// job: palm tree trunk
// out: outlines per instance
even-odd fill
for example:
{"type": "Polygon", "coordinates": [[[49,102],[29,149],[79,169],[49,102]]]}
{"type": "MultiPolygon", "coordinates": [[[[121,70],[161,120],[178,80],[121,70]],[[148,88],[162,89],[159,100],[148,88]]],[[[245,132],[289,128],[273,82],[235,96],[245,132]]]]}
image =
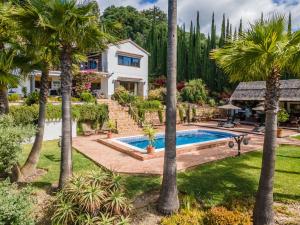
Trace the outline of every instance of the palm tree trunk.
{"type": "Polygon", "coordinates": [[[62,129],[61,152],[61,163],[59,183],[59,189],[63,188],[66,182],[72,175],[72,129],[71,106],[71,101],[72,79],[72,75],[71,68],[72,64],[71,55],[71,46],[66,46],[62,48],[61,61],[61,75],[62,109],[62,129]]]}
{"type": "Polygon", "coordinates": [[[163,180],[157,207],[159,212],[163,214],[168,215],[172,214],[178,211],[179,205],[177,186],[177,181],[176,183],[177,176],[176,153],[176,85],[177,63],[177,0],[169,0],[168,5],[169,5],[168,20],[168,61],[167,84],[167,94],[166,101],[167,108],[166,117],[166,134],[165,136],[166,140],[164,162],[163,180]]]}
{"type": "Polygon", "coordinates": [[[265,131],[261,172],[254,210],[253,219],[254,217],[254,225],[274,225],[273,199],[273,183],[275,167],[276,136],[277,130],[277,114],[279,105],[280,85],[279,81],[280,77],[279,70],[276,68],[274,68],[271,75],[268,78],[266,82],[265,111],[266,109],[266,127],[265,131]]]}
{"type": "Polygon", "coordinates": [[[48,93],[49,89],[48,84],[49,70],[47,65],[42,71],[41,82],[40,94],[39,101],[39,113],[37,131],[34,143],[30,153],[24,165],[21,170],[22,174],[25,178],[34,174],[35,174],[42,146],[44,131],[46,115],[46,106],[48,93]]]}
{"type": "Polygon", "coordinates": [[[0,115],[3,114],[8,114],[9,112],[9,108],[8,95],[8,91],[6,86],[0,86],[0,115]]]}

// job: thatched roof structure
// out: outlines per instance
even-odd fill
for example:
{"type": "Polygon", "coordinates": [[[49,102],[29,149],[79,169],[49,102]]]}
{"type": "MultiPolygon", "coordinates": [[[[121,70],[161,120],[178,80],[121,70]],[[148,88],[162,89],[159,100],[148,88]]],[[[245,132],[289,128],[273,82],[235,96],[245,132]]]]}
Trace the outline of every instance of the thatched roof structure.
{"type": "MultiPolygon", "coordinates": [[[[236,89],[232,95],[230,99],[232,101],[263,101],[265,96],[266,85],[266,81],[256,81],[252,82],[241,82],[236,89]]],[[[289,80],[281,80],[280,83],[280,101],[300,101],[300,79],[293,79],[289,80]]]]}

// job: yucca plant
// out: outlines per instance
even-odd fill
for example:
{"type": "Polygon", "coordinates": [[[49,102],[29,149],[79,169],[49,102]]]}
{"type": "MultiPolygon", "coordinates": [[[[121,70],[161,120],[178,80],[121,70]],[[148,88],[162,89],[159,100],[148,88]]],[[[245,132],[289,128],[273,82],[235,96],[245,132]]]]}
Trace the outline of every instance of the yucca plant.
{"type": "Polygon", "coordinates": [[[123,192],[116,190],[118,191],[111,191],[111,192],[107,198],[106,200],[105,207],[107,212],[112,215],[127,215],[131,210],[131,206],[127,198],[125,197],[123,192]]]}
{"type": "Polygon", "coordinates": [[[78,214],[78,212],[74,204],[65,199],[65,196],[62,194],[64,193],[59,193],[56,200],[54,207],[56,209],[51,219],[52,223],[52,224],[57,225],[70,224],[74,223],[78,214]]]}
{"type": "Polygon", "coordinates": [[[78,200],[79,200],[79,208],[86,212],[87,212],[93,215],[96,215],[96,213],[101,207],[101,206],[105,200],[106,196],[106,191],[102,189],[94,183],[90,184],[86,184],[83,188],[82,192],[78,200]]]}
{"type": "Polygon", "coordinates": [[[104,213],[102,213],[101,212],[100,217],[98,224],[101,225],[114,225],[114,220],[115,222],[116,218],[104,213]]]}
{"type": "Polygon", "coordinates": [[[122,177],[109,171],[99,170],[101,171],[93,171],[83,176],[84,175],[75,176],[68,181],[65,186],[57,195],[54,207],[53,224],[57,225],[74,224],[116,224],[123,221],[125,225],[126,219],[119,216],[123,215],[128,215],[131,209],[131,205],[129,201],[125,196],[123,191],[125,191],[123,186],[122,177]]]}
{"type": "Polygon", "coordinates": [[[119,222],[118,221],[117,225],[130,225],[130,218],[128,217],[121,216],[119,222]]]}
{"type": "Polygon", "coordinates": [[[98,223],[100,219],[99,217],[94,217],[88,214],[84,213],[79,215],[78,215],[76,220],[75,223],[77,225],[93,225],[98,224],[98,223]]]}

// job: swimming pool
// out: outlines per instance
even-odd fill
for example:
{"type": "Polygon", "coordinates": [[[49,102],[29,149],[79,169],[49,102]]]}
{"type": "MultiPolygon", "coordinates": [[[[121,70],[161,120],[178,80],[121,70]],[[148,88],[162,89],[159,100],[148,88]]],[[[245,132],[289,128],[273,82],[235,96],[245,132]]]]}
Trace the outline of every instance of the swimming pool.
{"type": "MultiPolygon", "coordinates": [[[[201,143],[206,143],[210,142],[224,140],[236,136],[235,134],[224,132],[215,131],[207,130],[201,130],[190,130],[180,131],[176,132],[176,147],[179,148],[186,147],[190,145],[201,143]]],[[[141,136],[126,137],[113,139],[113,141],[126,146],[134,149],[140,152],[145,153],[147,152],[146,149],[148,145],[148,141],[147,137],[140,135],[141,136]]],[[[163,151],[165,147],[165,134],[161,133],[156,135],[154,147],[155,147],[155,152],[163,151]]]]}

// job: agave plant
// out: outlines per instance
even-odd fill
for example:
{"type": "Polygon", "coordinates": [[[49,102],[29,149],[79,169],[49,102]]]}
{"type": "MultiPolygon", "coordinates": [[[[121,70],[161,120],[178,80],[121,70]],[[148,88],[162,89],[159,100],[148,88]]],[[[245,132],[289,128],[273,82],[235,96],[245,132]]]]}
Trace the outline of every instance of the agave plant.
{"type": "Polygon", "coordinates": [[[62,193],[57,196],[57,198],[56,202],[54,206],[56,210],[55,210],[53,215],[51,219],[53,225],[54,224],[58,225],[61,224],[70,224],[74,223],[76,218],[78,214],[78,211],[76,210],[76,206],[70,202],[66,201],[62,193]]]}
{"type": "Polygon", "coordinates": [[[128,215],[131,210],[131,205],[127,198],[125,197],[123,192],[119,191],[111,191],[110,195],[109,196],[106,200],[105,207],[108,213],[109,213],[112,215],[119,215],[123,214],[128,215]]]}

